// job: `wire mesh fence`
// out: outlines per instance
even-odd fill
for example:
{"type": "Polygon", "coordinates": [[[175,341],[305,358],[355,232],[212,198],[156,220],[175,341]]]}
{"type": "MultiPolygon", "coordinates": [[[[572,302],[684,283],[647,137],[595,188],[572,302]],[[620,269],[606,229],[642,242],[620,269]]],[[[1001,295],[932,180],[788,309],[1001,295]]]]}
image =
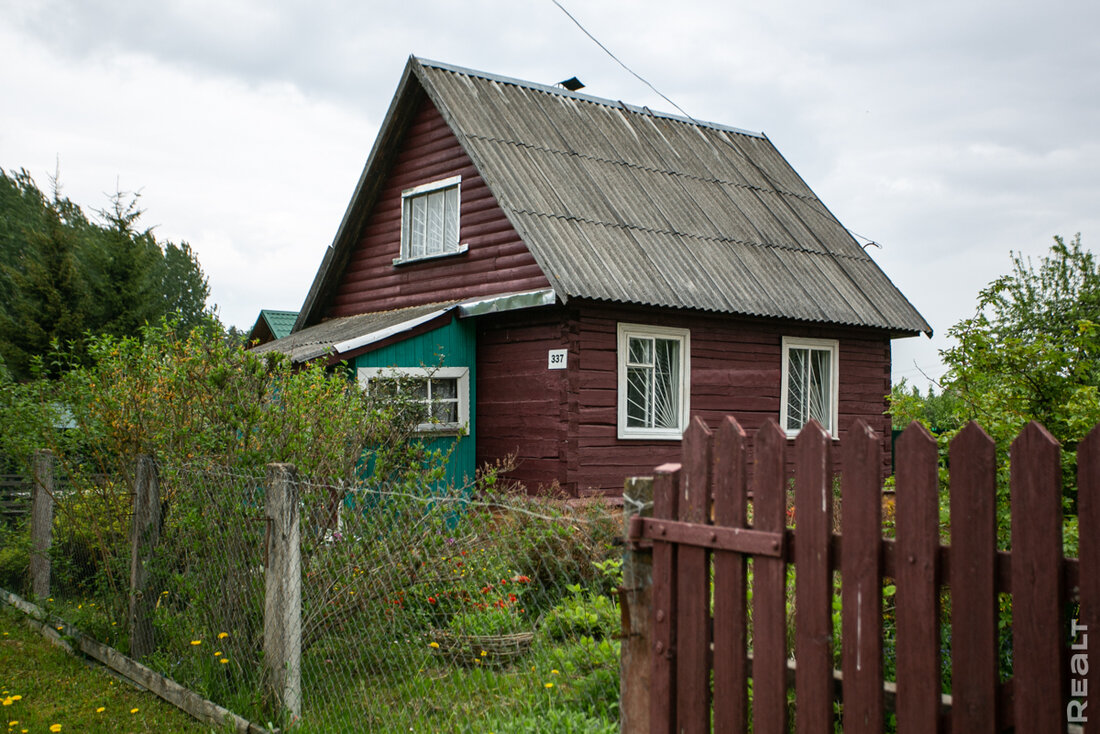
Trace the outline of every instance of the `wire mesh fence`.
{"type": "MultiPolygon", "coordinates": [[[[50,594],[41,603],[90,636],[135,656],[148,667],[248,719],[304,732],[491,731],[617,732],[620,611],[615,591],[619,584],[621,515],[600,502],[582,506],[523,494],[434,487],[420,492],[344,483],[297,482],[300,615],[297,624],[280,624],[293,637],[300,657],[281,669],[271,648],[272,584],[280,583],[273,554],[270,477],[261,474],[161,466],[156,498],[160,518],[150,527],[134,513],[136,471],[60,483],[53,490],[50,594]],[[273,679],[297,673],[297,701],[288,702],[273,679]]],[[[34,555],[28,524],[19,520],[6,526],[5,540],[24,560],[34,555]]],[[[6,566],[5,583],[29,594],[31,583],[18,559],[6,566]]]]}

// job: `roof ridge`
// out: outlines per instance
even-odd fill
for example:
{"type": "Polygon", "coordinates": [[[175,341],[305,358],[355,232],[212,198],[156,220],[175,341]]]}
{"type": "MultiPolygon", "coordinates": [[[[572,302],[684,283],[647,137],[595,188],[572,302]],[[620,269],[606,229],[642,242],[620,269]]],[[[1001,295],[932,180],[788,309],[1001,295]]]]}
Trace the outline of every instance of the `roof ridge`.
{"type": "Polygon", "coordinates": [[[873,262],[869,256],[862,257],[845,253],[835,253],[825,249],[817,250],[771,242],[760,242],[724,237],[715,237],[666,229],[660,229],[635,225],[602,221],[574,215],[552,213],[509,207],[515,213],[583,223],[604,227],[655,234],[673,235],[678,237],[722,244],[735,244],[767,249],[806,253],[844,259],[859,262],[873,262]]]}
{"type": "Polygon", "coordinates": [[[699,127],[708,128],[757,138],[766,139],[765,133],[699,119],[653,110],[647,106],[632,105],[618,100],[579,93],[555,86],[482,71],[443,62],[411,56],[417,63],[423,66],[532,90],[621,110],[644,116],[665,119],[699,127]]]}

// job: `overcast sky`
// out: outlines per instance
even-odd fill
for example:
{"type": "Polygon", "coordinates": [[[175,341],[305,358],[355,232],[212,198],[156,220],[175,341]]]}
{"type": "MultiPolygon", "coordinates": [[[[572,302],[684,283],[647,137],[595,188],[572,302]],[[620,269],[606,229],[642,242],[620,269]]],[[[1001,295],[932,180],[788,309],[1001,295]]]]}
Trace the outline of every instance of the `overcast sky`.
{"type": "MultiPolygon", "coordinates": [[[[406,0],[400,3],[327,0],[293,3],[223,0],[116,2],[105,0],[0,0],[0,168],[29,170],[44,190],[59,160],[63,193],[87,209],[103,206],[114,190],[140,191],[146,219],[161,239],[189,242],[198,254],[223,321],[248,329],[262,308],[298,310],[345,209],[409,54],[543,83],[579,76],[591,94],[673,112],[671,106],[600,50],[549,0],[406,0]]],[[[883,245],[868,251],[935,328],[937,335],[894,342],[894,378],[938,377],[947,328],[973,312],[977,290],[1010,267],[1010,250],[1042,256],[1055,234],[1081,233],[1090,250],[1100,241],[1100,6],[1095,1],[809,2],[625,2],[561,0],[577,19],[620,59],[693,117],[764,132],[846,227],[883,245]]]]}

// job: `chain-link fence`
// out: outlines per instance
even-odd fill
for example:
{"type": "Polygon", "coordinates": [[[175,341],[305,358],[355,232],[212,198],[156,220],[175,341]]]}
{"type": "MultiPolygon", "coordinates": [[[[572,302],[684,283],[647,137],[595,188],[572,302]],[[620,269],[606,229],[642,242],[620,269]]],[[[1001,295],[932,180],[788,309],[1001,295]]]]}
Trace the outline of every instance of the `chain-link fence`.
{"type": "MultiPolygon", "coordinates": [[[[250,720],[307,732],[374,731],[617,732],[620,612],[618,608],[620,513],[601,503],[575,506],[560,500],[516,493],[434,489],[420,493],[356,485],[293,481],[293,513],[272,515],[273,500],[286,489],[275,476],[160,466],[152,493],[138,470],[54,486],[49,596],[40,600],[50,610],[93,637],[139,658],[148,667],[250,720]],[[291,517],[298,533],[281,531],[291,517]],[[279,544],[298,536],[289,551],[279,544]]],[[[35,556],[28,524],[8,525],[5,542],[35,556]]],[[[4,582],[31,594],[32,579],[8,575],[4,582]]]]}

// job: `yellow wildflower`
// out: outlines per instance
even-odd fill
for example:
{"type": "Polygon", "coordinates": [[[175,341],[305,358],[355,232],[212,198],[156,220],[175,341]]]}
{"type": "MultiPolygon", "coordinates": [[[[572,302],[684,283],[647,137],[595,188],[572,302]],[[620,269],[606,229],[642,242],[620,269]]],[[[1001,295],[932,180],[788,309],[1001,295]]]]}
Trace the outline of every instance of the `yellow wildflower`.
{"type": "Polygon", "coordinates": [[[438,642],[434,641],[433,641],[429,643],[429,646],[433,648],[439,648],[440,646],[438,642]]]}
{"type": "Polygon", "coordinates": [[[197,646],[202,644],[201,640],[193,640],[189,643],[193,646],[197,646]]]}
{"type": "Polygon", "coordinates": [[[226,658],[221,658],[219,661],[220,664],[226,664],[230,661],[226,658]]]}
{"type": "Polygon", "coordinates": [[[554,687],[554,685],[552,682],[548,682],[544,684],[545,689],[546,688],[549,689],[554,687]]]}
{"type": "Polygon", "coordinates": [[[131,714],[136,714],[139,710],[139,708],[135,707],[136,708],[132,708],[130,711],[131,714]]]}
{"type": "Polygon", "coordinates": [[[60,732],[62,728],[61,724],[57,723],[50,725],[50,731],[53,732],[60,732]]]}
{"type": "Polygon", "coordinates": [[[101,707],[103,706],[96,708],[96,713],[101,713],[105,711],[105,707],[101,707]]]}
{"type": "Polygon", "coordinates": [[[227,638],[230,635],[226,632],[221,632],[217,635],[219,640],[227,638]]]}

